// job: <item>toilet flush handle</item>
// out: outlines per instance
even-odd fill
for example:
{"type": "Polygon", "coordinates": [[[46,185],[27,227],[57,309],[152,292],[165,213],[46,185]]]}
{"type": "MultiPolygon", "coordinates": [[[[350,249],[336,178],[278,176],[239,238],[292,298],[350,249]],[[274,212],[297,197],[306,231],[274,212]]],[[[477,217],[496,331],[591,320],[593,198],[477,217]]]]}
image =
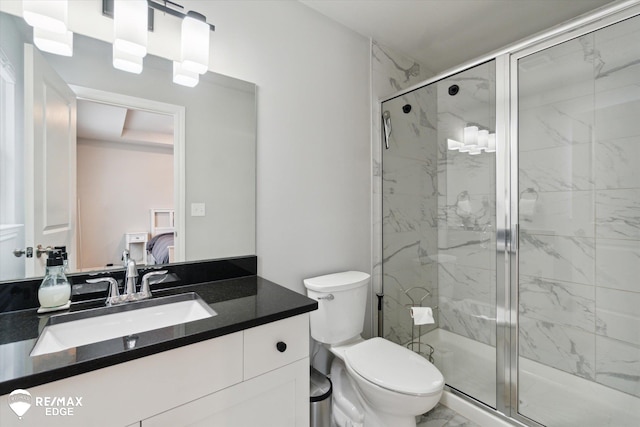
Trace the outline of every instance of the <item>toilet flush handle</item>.
{"type": "Polygon", "coordinates": [[[334,298],[333,294],[328,294],[327,296],[319,297],[318,296],[318,300],[326,300],[330,301],[334,299],[334,298]]]}

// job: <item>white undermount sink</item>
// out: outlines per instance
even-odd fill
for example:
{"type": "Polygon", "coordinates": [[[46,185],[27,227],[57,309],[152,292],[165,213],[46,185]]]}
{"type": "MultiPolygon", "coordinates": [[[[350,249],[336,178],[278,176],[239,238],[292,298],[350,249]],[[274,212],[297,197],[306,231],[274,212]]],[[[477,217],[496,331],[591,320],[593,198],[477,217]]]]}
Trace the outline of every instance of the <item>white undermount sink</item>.
{"type": "Polygon", "coordinates": [[[49,319],[30,355],[35,356],[56,352],[80,346],[116,338],[211,317],[218,315],[198,295],[192,292],[111,306],[54,316],[49,319]]]}

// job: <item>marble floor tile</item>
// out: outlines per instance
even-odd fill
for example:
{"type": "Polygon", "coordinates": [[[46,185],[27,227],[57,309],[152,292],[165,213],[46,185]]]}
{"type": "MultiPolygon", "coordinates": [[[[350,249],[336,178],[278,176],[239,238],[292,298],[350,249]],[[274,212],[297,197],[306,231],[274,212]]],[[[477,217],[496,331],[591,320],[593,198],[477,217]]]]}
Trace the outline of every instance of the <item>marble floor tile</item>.
{"type": "Polygon", "coordinates": [[[461,415],[445,406],[438,404],[436,407],[427,413],[417,418],[417,427],[479,427],[477,424],[461,416],[461,415]]]}

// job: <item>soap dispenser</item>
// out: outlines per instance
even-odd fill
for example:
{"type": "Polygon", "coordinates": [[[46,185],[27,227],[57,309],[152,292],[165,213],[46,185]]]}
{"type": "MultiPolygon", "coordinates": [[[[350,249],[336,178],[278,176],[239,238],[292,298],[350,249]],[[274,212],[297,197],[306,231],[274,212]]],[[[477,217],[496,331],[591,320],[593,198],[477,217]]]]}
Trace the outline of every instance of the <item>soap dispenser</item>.
{"type": "Polygon", "coordinates": [[[40,307],[37,313],[68,309],[70,305],[71,286],[64,272],[64,261],[61,253],[55,250],[50,252],[47,261],[46,273],[44,278],[38,289],[38,298],[40,303],[40,307]]]}

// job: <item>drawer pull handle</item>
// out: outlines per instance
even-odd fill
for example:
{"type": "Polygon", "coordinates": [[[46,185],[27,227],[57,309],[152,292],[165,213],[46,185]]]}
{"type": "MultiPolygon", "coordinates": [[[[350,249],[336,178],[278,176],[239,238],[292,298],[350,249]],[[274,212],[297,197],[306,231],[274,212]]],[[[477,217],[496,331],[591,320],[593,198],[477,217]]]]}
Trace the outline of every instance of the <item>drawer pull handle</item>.
{"type": "Polygon", "coordinates": [[[286,351],[287,347],[286,343],[281,341],[279,341],[276,345],[277,350],[282,353],[286,351]]]}

